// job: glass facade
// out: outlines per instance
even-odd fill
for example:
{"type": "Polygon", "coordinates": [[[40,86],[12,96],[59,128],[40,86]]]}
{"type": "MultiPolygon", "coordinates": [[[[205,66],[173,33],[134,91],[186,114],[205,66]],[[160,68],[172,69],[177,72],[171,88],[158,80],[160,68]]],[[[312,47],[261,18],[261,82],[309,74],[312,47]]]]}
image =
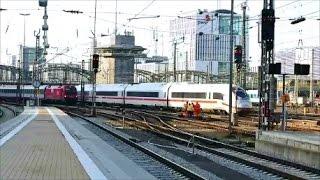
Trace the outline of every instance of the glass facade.
{"type": "MultiPolygon", "coordinates": [[[[223,15],[221,16],[219,16],[219,34],[230,34],[230,19],[231,19],[230,15],[227,16],[223,15]]],[[[233,33],[235,35],[241,35],[241,33],[242,21],[240,16],[234,16],[233,33]]]]}
{"type": "MultiPolygon", "coordinates": [[[[205,11],[201,14],[195,13],[191,19],[183,18],[179,18],[171,21],[170,28],[172,31],[171,36],[172,40],[184,37],[184,43],[179,44],[177,48],[177,69],[184,70],[186,66],[185,58],[180,58],[179,53],[187,51],[188,53],[188,70],[203,71],[215,75],[225,74],[229,72],[230,50],[230,11],[221,9],[214,11],[205,11]],[[202,20],[207,16],[211,17],[211,21],[206,21],[202,20]]],[[[234,34],[233,40],[234,40],[233,44],[237,45],[241,44],[242,36],[242,16],[239,14],[234,14],[233,34],[234,34]]],[[[171,58],[168,64],[173,64],[173,58],[171,58]]]]}

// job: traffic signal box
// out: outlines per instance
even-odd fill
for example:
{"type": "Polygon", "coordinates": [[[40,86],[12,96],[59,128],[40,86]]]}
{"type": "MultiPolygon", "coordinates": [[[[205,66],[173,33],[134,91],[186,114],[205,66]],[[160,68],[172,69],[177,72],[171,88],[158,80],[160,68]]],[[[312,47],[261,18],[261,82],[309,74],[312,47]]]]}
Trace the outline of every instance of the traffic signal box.
{"type": "Polygon", "coordinates": [[[238,64],[242,63],[242,46],[241,45],[237,45],[236,47],[235,45],[234,55],[235,63],[238,64]]]}
{"type": "Polygon", "coordinates": [[[273,48],[274,35],[275,15],[274,9],[263,9],[262,12],[262,32],[261,36],[263,41],[265,41],[266,50],[269,51],[271,51],[273,48]]]}
{"type": "Polygon", "coordinates": [[[269,64],[269,68],[268,71],[269,69],[269,74],[281,74],[281,63],[277,63],[273,64],[269,64]]]}
{"type": "Polygon", "coordinates": [[[294,64],[294,74],[297,75],[309,75],[310,67],[310,65],[304,64],[294,64]]]}
{"type": "Polygon", "coordinates": [[[94,72],[97,72],[99,67],[99,55],[97,54],[93,54],[92,69],[93,67],[94,72]]]}
{"type": "MultiPolygon", "coordinates": [[[[304,64],[294,64],[294,75],[309,75],[310,67],[310,65],[304,64]]],[[[269,72],[267,73],[272,74],[281,74],[281,63],[276,63],[274,64],[269,64],[269,72]]]]}

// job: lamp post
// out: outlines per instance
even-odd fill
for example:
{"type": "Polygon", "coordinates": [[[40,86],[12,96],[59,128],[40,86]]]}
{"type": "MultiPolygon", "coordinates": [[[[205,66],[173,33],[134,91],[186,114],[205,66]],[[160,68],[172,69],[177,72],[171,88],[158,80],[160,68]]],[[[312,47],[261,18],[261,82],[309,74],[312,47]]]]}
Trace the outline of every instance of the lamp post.
{"type": "MultiPolygon", "coordinates": [[[[22,88],[24,83],[25,83],[25,79],[23,79],[27,76],[26,75],[24,67],[25,61],[24,57],[25,51],[24,53],[25,43],[25,35],[26,37],[25,29],[26,25],[25,20],[26,20],[26,16],[28,16],[31,14],[27,13],[20,13],[20,15],[24,17],[24,36],[23,40],[22,55],[21,53],[22,57],[23,58],[19,58],[23,61],[21,62],[22,64],[22,76],[21,78],[22,88]]],[[[23,98],[24,96],[24,92],[22,92],[22,99],[25,99],[23,98]]],[[[22,90],[24,89],[23,87],[22,90]]]]}
{"type": "Polygon", "coordinates": [[[20,16],[21,14],[24,18],[24,34],[23,47],[25,47],[25,29],[26,25],[25,21],[25,17],[31,15],[28,13],[20,13],[20,16]]]}

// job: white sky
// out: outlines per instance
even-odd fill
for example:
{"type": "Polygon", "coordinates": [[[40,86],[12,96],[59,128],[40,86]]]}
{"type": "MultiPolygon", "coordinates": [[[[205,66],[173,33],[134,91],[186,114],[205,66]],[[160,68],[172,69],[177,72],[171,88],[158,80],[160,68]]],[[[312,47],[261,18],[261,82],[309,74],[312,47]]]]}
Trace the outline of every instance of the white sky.
{"type": "MultiPolygon", "coordinates": [[[[159,31],[158,55],[165,55],[171,58],[170,49],[173,47],[169,41],[169,20],[173,19],[182,13],[193,11],[199,9],[208,9],[209,11],[217,9],[230,9],[230,0],[182,1],[156,0],[151,4],[152,0],[139,1],[135,0],[128,1],[122,0],[118,0],[118,32],[122,32],[126,29],[131,31],[133,27],[136,40],[136,44],[148,48],[149,56],[153,55],[154,49],[154,43],[152,33],[152,27],[158,27],[159,31]],[[127,19],[133,17],[145,8],[147,7],[138,17],[160,15],[160,18],[154,19],[142,19],[131,21],[129,24],[127,19]],[[127,28],[124,28],[123,24],[127,24],[127,28]],[[161,37],[163,34],[163,43],[161,37]]],[[[66,62],[79,63],[83,59],[88,59],[87,55],[92,45],[92,37],[94,9],[94,0],[83,0],[79,1],[73,0],[66,1],[60,0],[48,0],[48,23],[49,27],[48,38],[50,46],[48,60],[58,51],[62,51],[69,46],[70,50],[66,55],[58,57],[50,62],[66,62]],[[83,11],[83,14],[76,14],[66,13],[61,10],[76,10],[83,11]]],[[[275,0],[275,15],[281,18],[276,21],[275,50],[298,46],[298,40],[302,38],[304,46],[319,46],[320,42],[320,21],[315,19],[320,19],[320,1],[316,0],[275,0]],[[291,25],[289,19],[298,17],[303,15],[307,20],[301,23],[295,25],[291,25]]],[[[0,12],[1,55],[0,64],[7,64],[10,55],[19,53],[18,46],[23,43],[23,26],[24,18],[18,13],[30,13],[31,15],[26,17],[26,46],[35,46],[35,42],[34,31],[40,29],[43,23],[42,17],[44,12],[43,8],[38,6],[38,0],[26,0],[22,1],[12,0],[0,0],[0,7],[8,10],[0,12]]],[[[101,33],[106,34],[114,32],[114,24],[115,0],[98,0],[97,11],[97,26],[98,44],[106,44],[107,37],[98,37],[101,33]]],[[[249,30],[250,41],[249,46],[249,55],[253,64],[257,64],[260,57],[260,47],[257,41],[258,32],[257,23],[257,15],[261,14],[263,0],[248,0],[248,4],[249,8],[247,12],[251,19],[250,24],[253,28],[249,30]]],[[[235,0],[235,13],[241,13],[241,6],[242,0],[235,0]]]]}

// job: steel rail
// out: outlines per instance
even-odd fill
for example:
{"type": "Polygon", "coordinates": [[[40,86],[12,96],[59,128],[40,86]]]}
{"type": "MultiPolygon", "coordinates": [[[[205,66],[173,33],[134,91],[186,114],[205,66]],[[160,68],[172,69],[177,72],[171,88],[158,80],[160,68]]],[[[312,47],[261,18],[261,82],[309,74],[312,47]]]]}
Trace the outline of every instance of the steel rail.
{"type": "MultiPolygon", "coordinates": [[[[146,148],[135,142],[131,139],[127,138],[116,133],[93,121],[77,114],[70,112],[66,112],[69,114],[80,118],[96,126],[110,134],[129,145],[137,149],[154,158],[160,162],[166,165],[184,175],[192,179],[199,179],[204,180],[205,178],[198,174],[190,170],[185,168],[174,162],[164,157],[157,154],[146,148]]],[[[115,115],[115,117],[117,117],[119,118],[123,116],[115,115]]]]}

